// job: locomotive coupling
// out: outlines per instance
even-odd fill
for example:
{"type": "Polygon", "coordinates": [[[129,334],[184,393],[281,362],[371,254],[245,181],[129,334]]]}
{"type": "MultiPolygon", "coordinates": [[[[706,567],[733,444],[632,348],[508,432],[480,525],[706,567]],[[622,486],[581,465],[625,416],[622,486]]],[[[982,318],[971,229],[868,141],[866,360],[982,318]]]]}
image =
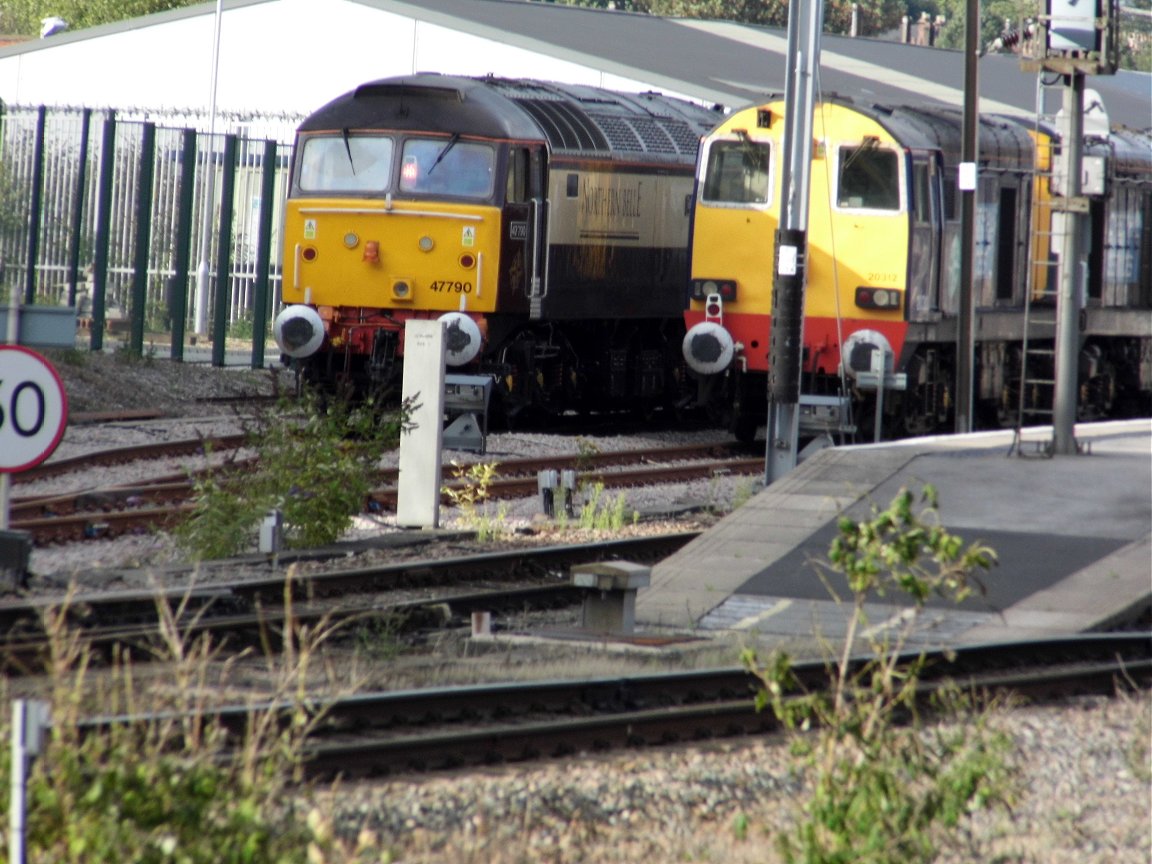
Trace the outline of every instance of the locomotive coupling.
{"type": "Polygon", "coordinates": [[[287,356],[298,359],[307,357],[315,353],[323,342],[325,333],[323,321],[313,307],[298,304],[287,307],[278,314],[274,322],[273,329],[274,337],[282,352],[287,356]]]}

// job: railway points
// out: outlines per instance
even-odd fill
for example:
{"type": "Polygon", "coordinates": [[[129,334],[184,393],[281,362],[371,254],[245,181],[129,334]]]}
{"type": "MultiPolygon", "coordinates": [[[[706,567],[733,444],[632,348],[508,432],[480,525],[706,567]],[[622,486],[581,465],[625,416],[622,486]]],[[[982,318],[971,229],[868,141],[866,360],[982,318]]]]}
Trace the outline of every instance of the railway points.
{"type": "MultiPolygon", "coordinates": [[[[1105,629],[1147,611],[1152,601],[1152,421],[1142,420],[1077,425],[1076,434],[1085,454],[1050,458],[1019,454],[1010,431],[915,439],[885,444],[830,448],[816,454],[685,547],[653,568],[650,588],[640,591],[635,613],[638,628],[651,631],[665,628],[720,632],[741,631],[783,641],[820,634],[833,642],[843,634],[849,612],[830,597],[831,573],[822,576],[816,562],[825,560],[839,514],[864,519],[873,505],[884,507],[903,485],[917,491],[926,483],[938,489],[940,523],[969,543],[980,541],[994,548],[1000,562],[983,578],[988,590],[957,607],[928,603],[911,643],[922,646],[1060,635],[1105,629]]],[[[900,623],[904,609],[889,597],[868,607],[874,627],[900,623]]],[[[1043,428],[1029,430],[1031,439],[1043,438],[1043,428]]]]}

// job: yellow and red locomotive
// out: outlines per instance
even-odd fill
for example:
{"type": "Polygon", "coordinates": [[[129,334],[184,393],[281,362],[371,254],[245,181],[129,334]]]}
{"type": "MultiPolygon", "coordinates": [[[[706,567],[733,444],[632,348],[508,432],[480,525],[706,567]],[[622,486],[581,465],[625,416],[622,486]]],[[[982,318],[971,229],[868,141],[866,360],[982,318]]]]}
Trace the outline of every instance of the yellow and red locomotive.
{"type": "MultiPolygon", "coordinates": [[[[886,437],[951,430],[955,380],[961,232],[958,181],[962,126],[959,111],[890,106],[833,97],[816,104],[813,118],[801,392],[827,400],[815,425],[872,431],[874,406],[881,403],[886,437]],[[878,351],[890,358],[890,370],[903,375],[907,387],[876,400],[874,391],[859,386],[878,351]]],[[[785,102],[771,101],[732,113],[701,145],[692,238],[691,285],[683,353],[699,384],[697,400],[722,416],[739,438],[750,439],[765,418],[776,230],[779,221],[785,102]]],[[[976,308],[975,396],[981,425],[1007,424],[1051,410],[1051,387],[1029,385],[1050,378],[1061,217],[1053,210],[1050,184],[1056,133],[1025,119],[983,115],[979,125],[972,291],[976,308]],[[1025,352],[1034,366],[1024,376],[1025,352]]],[[[1085,262],[1086,292],[1080,337],[1080,412],[1084,418],[1148,412],[1152,382],[1152,154],[1149,134],[1115,129],[1106,139],[1087,142],[1085,149],[1100,174],[1100,184],[1089,193],[1092,242],[1085,262]]]]}
{"type": "Polygon", "coordinates": [[[299,126],[284,226],[283,309],[273,326],[278,343],[306,380],[389,396],[399,390],[407,319],[444,319],[449,366],[491,376],[504,411],[622,408],[665,404],[681,396],[683,363],[679,355],[687,268],[690,207],[698,143],[719,119],[716,111],[655,93],[627,95],[592,87],[532,81],[419,74],[364,84],[316,111],[299,126]]]}

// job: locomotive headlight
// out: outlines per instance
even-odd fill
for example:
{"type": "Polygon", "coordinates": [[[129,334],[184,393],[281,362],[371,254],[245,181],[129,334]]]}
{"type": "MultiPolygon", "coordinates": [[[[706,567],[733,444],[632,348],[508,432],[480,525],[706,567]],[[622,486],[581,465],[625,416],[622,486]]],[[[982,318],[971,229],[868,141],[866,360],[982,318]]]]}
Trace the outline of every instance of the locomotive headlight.
{"type": "Polygon", "coordinates": [[[405,279],[398,279],[393,282],[391,288],[391,292],[394,299],[400,301],[411,300],[413,294],[411,282],[405,279]]]}
{"type": "Polygon", "coordinates": [[[346,248],[351,249],[355,248],[359,243],[359,236],[354,232],[349,232],[344,235],[343,241],[346,248]]]}
{"type": "Polygon", "coordinates": [[[305,358],[316,352],[323,341],[325,332],[323,322],[316,310],[309,306],[297,304],[287,307],[278,314],[273,325],[274,338],[283,353],[294,358],[305,358]]]}
{"type": "Polygon", "coordinates": [[[855,303],[857,307],[865,309],[873,309],[886,311],[899,309],[901,305],[901,293],[897,289],[865,287],[861,286],[856,289],[855,296],[855,303]]]}
{"type": "Polygon", "coordinates": [[[682,353],[689,368],[701,375],[717,374],[724,371],[731,363],[735,353],[735,344],[730,333],[721,325],[711,320],[695,324],[686,334],[682,343],[682,353]]]}
{"type": "Polygon", "coordinates": [[[464,269],[474,269],[476,262],[475,256],[470,253],[463,253],[458,260],[460,266],[464,269]]]}
{"type": "Polygon", "coordinates": [[[841,362],[847,375],[855,380],[858,373],[872,371],[873,353],[880,350],[886,359],[892,356],[892,348],[886,337],[880,332],[869,329],[863,329],[854,332],[847,338],[841,348],[841,362]]]}
{"type": "Polygon", "coordinates": [[[690,287],[691,299],[699,301],[703,301],[711,295],[717,295],[727,302],[732,302],[736,300],[737,292],[737,286],[735,280],[723,279],[701,279],[692,281],[690,287]]]}
{"type": "Polygon", "coordinates": [[[424,235],[419,238],[418,242],[418,246],[421,251],[426,253],[432,251],[435,245],[434,241],[430,236],[424,235]]]}
{"type": "Polygon", "coordinates": [[[478,325],[472,318],[461,312],[448,312],[438,318],[445,326],[445,357],[447,366],[459,366],[470,362],[478,355],[482,344],[482,336],[478,325]]]}

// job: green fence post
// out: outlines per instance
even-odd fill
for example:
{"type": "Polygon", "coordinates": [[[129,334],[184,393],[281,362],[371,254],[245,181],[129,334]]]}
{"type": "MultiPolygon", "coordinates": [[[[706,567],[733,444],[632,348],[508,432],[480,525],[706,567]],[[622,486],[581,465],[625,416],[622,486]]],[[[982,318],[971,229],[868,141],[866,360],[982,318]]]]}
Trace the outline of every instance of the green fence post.
{"type": "Polygon", "coordinates": [[[171,322],[171,359],[182,362],[187,314],[188,278],[190,261],[195,189],[194,183],[196,162],[197,134],[194,129],[184,129],[182,135],[180,185],[177,219],[175,230],[174,271],[167,294],[169,315],[171,322]]]}
{"type": "Polygon", "coordinates": [[[27,263],[25,296],[24,303],[29,305],[35,303],[36,285],[36,268],[39,250],[45,146],[46,106],[42,105],[38,107],[34,145],[33,168],[29,221],[29,231],[27,243],[27,263]]]}
{"type": "Polygon", "coordinates": [[[91,333],[90,350],[102,351],[105,320],[105,304],[107,283],[113,184],[115,168],[115,112],[109,111],[105,117],[102,138],[101,160],[98,185],[99,191],[96,224],[96,237],[94,255],[91,333]]]}
{"type": "Polygon", "coordinates": [[[82,112],[80,147],[78,157],[77,174],[75,180],[70,225],[70,244],[67,274],[68,292],[67,306],[75,306],[79,276],[79,264],[81,240],[83,231],[83,213],[86,188],[91,117],[92,109],[84,108],[82,112]]]}
{"type": "Polygon", "coordinates": [[[272,233],[273,197],[275,188],[277,155],[277,143],[272,140],[265,140],[261,192],[261,209],[259,222],[256,258],[256,275],[253,306],[253,339],[251,365],[253,369],[261,368],[264,362],[267,322],[270,310],[269,293],[269,277],[272,233]]]}
{"type": "Polygon", "coordinates": [[[230,304],[230,280],[235,178],[236,171],[237,135],[226,135],[222,168],[222,184],[219,233],[219,243],[217,251],[217,271],[214,304],[214,317],[212,329],[212,366],[223,367],[225,363],[225,346],[230,304]]]}
{"type": "Polygon", "coordinates": [[[142,355],[147,301],[148,271],[152,218],[153,184],[155,160],[155,123],[144,123],[142,127],[140,164],[138,173],[137,196],[135,211],[136,229],[132,291],[130,350],[137,355],[142,355]]]}

